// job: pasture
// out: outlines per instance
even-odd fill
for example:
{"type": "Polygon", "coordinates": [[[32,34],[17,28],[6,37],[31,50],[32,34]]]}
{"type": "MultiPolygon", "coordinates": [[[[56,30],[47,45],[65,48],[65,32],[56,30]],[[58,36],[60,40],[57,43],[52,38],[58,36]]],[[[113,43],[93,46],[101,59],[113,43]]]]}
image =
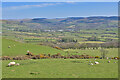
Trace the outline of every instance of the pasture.
{"type": "Polygon", "coordinates": [[[17,66],[6,67],[7,65],[10,61],[2,61],[3,65],[2,64],[2,68],[3,66],[2,71],[3,69],[2,73],[2,77],[5,78],[117,78],[118,76],[118,60],[109,60],[112,62],[108,63],[108,60],[97,59],[96,61],[97,61],[101,64],[88,65],[90,60],[93,64],[94,63],[94,59],[39,59],[37,60],[15,60],[16,63],[21,63],[19,64],[21,65],[17,66]],[[115,62],[117,63],[114,63],[115,62]]]}
{"type": "Polygon", "coordinates": [[[53,48],[46,46],[36,45],[24,43],[16,42],[16,41],[3,38],[2,41],[2,55],[5,56],[16,56],[25,55],[27,53],[27,49],[28,50],[33,53],[36,54],[42,54],[40,53],[44,54],[48,54],[48,53],[52,54],[61,53],[62,54],[63,53],[64,55],[64,51],[63,51],[53,48]],[[7,47],[10,46],[10,48],[7,47]]]}
{"type": "MultiPolygon", "coordinates": [[[[52,54],[61,53],[63,55],[67,55],[66,51],[68,51],[70,54],[75,55],[80,55],[84,54],[92,56],[101,56],[101,54],[100,49],[94,49],[96,50],[91,49],[87,49],[83,50],[79,49],[68,49],[60,50],[46,46],[39,45],[35,45],[28,43],[21,43],[16,41],[3,38],[2,41],[2,55],[5,56],[18,56],[25,55],[27,53],[27,49],[28,50],[34,54],[36,55],[37,54],[48,54],[48,53],[52,54]],[[11,48],[8,48],[9,45],[11,48]]],[[[107,56],[110,57],[117,57],[118,55],[118,48],[110,48],[105,50],[108,50],[108,52],[107,56]]]]}
{"type": "MultiPolygon", "coordinates": [[[[99,56],[100,57],[101,56],[101,52],[100,49],[94,49],[96,50],[91,49],[87,49],[83,50],[79,49],[66,49],[63,51],[67,51],[71,54],[79,55],[77,54],[81,55],[84,54],[92,56],[99,56]]],[[[107,49],[104,49],[108,51],[108,54],[107,52],[106,56],[111,57],[117,57],[118,55],[118,48],[111,48],[107,49]]]]}
{"type": "MultiPolygon", "coordinates": [[[[95,61],[94,59],[35,59],[32,59],[28,60],[3,60],[2,63],[2,77],[5,78],[117,78],[118,76],[118,60],[112,60],[111,59],[109,64],[108,61],[110,60],[105,59],[99,59],[95,60],[98,61],[101,64],[94,64],[95,61]],[[16,66],[7,67],[8,63],[12,61],[16,61],[14,62],[19,63],[21,64],[18,66],[14,65],[16,66]],[[89,65],[89,61],[90,61],[95,65],[89,65]],[[115,62],[117,63],[114,63],[115,62]]],[[[70,49],[60,50],[46,46],[39,45],[35,45],[28,43],[22,43],[15,41],[3,38],[3,46],[2,50],[3,52],[3,56],[16,56],[25,55],[28,49],[29,50],[34,54],[49,54],[47,53],[53,54],[60,53],[63,55],[67,55],[68,53],[66,52],[68,52],[73,55],[81,55],[83,54],[93,56],[101,56],[101,53],[99,49],[94,49],[96,50],[90,49],[83,49],[85,50],[77,49],[70,49]],[[7,47],[10,46],[10,48],[7,47]]],[[[114,57],[118,56],[118,48],[110,48],[109,47],[107,56],[110,57],[114,57]]]]}

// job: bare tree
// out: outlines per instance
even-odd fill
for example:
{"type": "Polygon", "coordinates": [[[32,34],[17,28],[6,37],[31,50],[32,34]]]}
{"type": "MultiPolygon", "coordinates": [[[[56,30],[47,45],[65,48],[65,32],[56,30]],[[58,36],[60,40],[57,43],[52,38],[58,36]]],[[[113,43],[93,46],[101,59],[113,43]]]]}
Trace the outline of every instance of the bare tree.
{"type": "Polygon", "coordinates": [[[108,54],[108,50],[103,49],[99,50],[101,51],[101,55],[102,59],[105,59],[107,54],[108,54]]]}

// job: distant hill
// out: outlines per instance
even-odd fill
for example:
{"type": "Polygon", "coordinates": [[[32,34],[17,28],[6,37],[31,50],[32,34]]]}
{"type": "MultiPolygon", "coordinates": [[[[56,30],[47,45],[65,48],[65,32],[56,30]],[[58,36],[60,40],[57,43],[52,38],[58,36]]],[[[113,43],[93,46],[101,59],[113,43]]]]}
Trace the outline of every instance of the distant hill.
{"type": "Polygon", "coordinates": [[[76,17],[60,18],[51,19],[43,18],[38,18],[30,19],[14,20],[6,20],[6,23],[4,20],[3,25],[3,27],[7,27],[11,28],[14,24],[17,28],[21,26],[24,27],[22,28],[41,30],[61,30],[70,31],[84,29],[92,29],[107,28],[118,27],[117,25],[118,17],[116,16],[104,17],[106,16],[95,16],[91,17],[76,17]]]}

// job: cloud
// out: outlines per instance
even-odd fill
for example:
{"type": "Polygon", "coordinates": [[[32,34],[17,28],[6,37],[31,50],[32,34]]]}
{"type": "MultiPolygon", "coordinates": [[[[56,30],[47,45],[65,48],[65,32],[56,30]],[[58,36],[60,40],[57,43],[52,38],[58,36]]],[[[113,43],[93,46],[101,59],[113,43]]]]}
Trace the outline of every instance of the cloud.
{"type": "Polygon", "coordinates": [[[71,1],[66,1],[65,3],[73,4],[77,2],[71,1]]]}
{"type": "Polygon", "coordinates": [[[23,9],[35,7],[45,7],[54,5],[58,5],[62,3],[42,3],[44,4],[34,5],[29,5],[17,6],[5,7],[5,9],[12,10],[23,9]]]}

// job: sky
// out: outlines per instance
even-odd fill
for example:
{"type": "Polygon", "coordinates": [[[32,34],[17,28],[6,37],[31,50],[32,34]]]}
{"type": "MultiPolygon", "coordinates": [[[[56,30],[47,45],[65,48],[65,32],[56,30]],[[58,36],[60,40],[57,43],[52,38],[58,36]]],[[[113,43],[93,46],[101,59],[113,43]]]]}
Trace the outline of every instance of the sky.
{"type": "Polygon", "coordinates": [[[2,5],[2,19],[20,19],[37,18],[55,18],[72,17],[78,17],[95,16],[117,16],[118,14],[118,2],[3,2],[2,5]]]}
{"type": "Polygon", "coordinates": [[[76,2],[119,2],[119,0],[2,0],[2,2],[64,2],[68,1],[71,2],[69,1],[76,2]]]}

